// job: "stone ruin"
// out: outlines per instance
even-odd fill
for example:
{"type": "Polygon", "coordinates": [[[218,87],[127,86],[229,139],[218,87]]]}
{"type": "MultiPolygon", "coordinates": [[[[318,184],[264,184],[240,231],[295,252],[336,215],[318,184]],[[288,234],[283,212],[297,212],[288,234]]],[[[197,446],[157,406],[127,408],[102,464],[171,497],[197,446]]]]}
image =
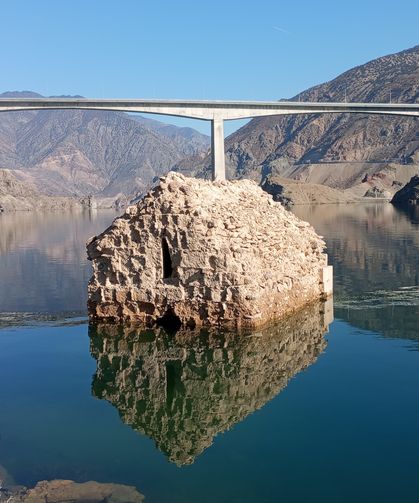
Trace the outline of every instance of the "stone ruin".
{"type": "Polygon", "coordinates": [[[165,453],[170,461],[178,465],[192,464],[199,455],[212,444],[215,436],[230,429],[279,394],[287,385],[291,378],[314,363],[326,346],[325,333],[333,318],[333,301],[312,303],[274,325],[236,337],[235,333],[212,329],[180,329],[174,336],[162,327],[152,330],[132,325],[97,324],[89,327],[91,355],[97,360],[97,368],[92,384],[92,392],[97,398],[106,400],[116,407],[122,420],[134,429],[153,439],[158,449],[165,453]]]}
{"type": "Polygon", "coordinates": [[[93,265],[93,275],[88,286],[88,308],[91,321],[135,321],[146,325],[167,324],[174,326],[223,326],[233,328],[258,327],[282,317],[317,299],[332,294],[331,266],[327,266],[327,256],[324,252],[325,244],[310,225],[298,218],[276,202],[254,182],[249,180],[214,182],[185,177],[172,172],[136,204],[132,206],[105,231],[87,242],[88,256],[93,265]]]}

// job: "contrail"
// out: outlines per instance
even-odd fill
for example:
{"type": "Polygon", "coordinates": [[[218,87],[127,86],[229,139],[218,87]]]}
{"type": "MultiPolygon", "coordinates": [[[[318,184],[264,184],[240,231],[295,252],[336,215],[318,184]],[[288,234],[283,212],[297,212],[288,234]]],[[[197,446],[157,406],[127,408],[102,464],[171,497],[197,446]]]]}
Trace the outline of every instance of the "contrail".
{"type": "Polygon", "coordinates": [[[282,33],[288,34],[291,33],[287,30],[283,28],[277,26],[273,26],[273,30],[274,29],[282,33]]]}

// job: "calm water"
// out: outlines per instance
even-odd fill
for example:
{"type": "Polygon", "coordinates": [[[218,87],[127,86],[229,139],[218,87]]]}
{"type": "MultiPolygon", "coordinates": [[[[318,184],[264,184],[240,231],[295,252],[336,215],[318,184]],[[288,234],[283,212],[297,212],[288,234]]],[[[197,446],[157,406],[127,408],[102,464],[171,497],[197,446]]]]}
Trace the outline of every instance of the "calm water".
{"type": "Polygon", "coordinates": [[[18,483],[32,486],[39,480],[61,478],[80,481],[93,480],[134,485],[152,502],[372,502],[417,501],[419,489],[419,271],[419,228],[417,215],[400,213],[388,205],[298,207],[296,214],[310,221],[327,240],[330,260],[335,269],[335,320],[331,323],[330,305],[314,305],[272,328],[238,339],[228,334],[206,333],[168,335],[163,331],[139,331],[128,327],[88,326],[85,320],[86,284],[90,274],[83,247],[87,238],[103,230],[116,215],[110,212],[63,215],[0,215],[0,378],[0,462],[18,483]]]}

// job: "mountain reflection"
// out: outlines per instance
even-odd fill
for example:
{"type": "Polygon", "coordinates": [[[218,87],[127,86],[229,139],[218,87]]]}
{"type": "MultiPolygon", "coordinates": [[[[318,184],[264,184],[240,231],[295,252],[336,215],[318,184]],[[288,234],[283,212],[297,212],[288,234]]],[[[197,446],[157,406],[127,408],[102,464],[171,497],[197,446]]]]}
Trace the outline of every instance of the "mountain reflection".
{"type": "Polygon", "coordinates": [[[103,230],[117,215],[113,210],[103,210],[98,213],[90,211],[58,212],[20,212],[0,214],[0,304],[2,312],[36,312],[51,313],[75,311],[86,312],[87,290],[86,286],[91,274],[91,265],[87,260],[85,245],[87,239],[103,230]]]}
{"type": "Polygon", "coordinates": [[[343,301],[338,302],[335,306],[335,312],[337,317],[341,318],[355,326],[359,327],[363,329],[380,333],[384,337],[408,339],[415,341],[419,341],[419,329],[418,325],[419,313],[419,287],[414,286],[391,290],[374,292],[343,301]]]}
{"type": "Polygon", "coordinates": [[[329,261],[334,266],[334,298],[350,298],[363,293],[381,290],[393,290],[402,287],[419,285],[419,227],[414,223],[418,215],[415,207],[402,211],[389,204],[381,203],[377,204],[299,206],[293,210],[299,217],[311,223],[318,233],[325,236],[329,261]]]}
{"type": "Polygon", "coordinates": [[[150,330],[101,324],[89,328],[91,355],[97,360],[97,370],[93,380],[92,389],[94,396],[108,401],[117,408],[123,421],[134,429],[152,438],[159,449],[178,465],[190,464],[210,445],[217,434],[227,430],[277,395],[294,375],[313,364],[326,345],[324,334],[332,318],[331,301],[327,303],[319,302],[311,305],[273,327],[245,334],[182,330],[170,335],[162,329],[150,330]]]}
{"type": "Polygon", "coordinates": [[[403,208],[398,208],[399,211],[404,213],[410,220],[412,224],[419,224],[419,206],[417,205],[410,205],[410,206],[403,208]]]}

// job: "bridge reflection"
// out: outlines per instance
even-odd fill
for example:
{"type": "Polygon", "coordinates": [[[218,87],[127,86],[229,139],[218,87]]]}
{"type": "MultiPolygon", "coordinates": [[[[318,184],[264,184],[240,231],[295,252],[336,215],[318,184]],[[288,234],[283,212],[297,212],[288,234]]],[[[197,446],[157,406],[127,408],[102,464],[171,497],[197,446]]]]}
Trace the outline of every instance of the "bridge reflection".
{"type": "Polygon", "coordinates": [[[135,430],[153,439],[157,447],[179,466],[193,463],[196,457],[211,445],[216,435],[231,428],[272,399],[285,388],[292,377],[315,362],[326,346],[324,335],[331,320],[332,300],[312,304],[273,327],[255,332],[242,334],[211,331],[179,331],[175,334],[170,334],[161,329],[153,331],[129,327],[106,325],[89,326],[91,355],[97,360],[97,369],[93,379],[92,392],[98,398],[107,400],[118,409],[121,419],[135,430]]]}

